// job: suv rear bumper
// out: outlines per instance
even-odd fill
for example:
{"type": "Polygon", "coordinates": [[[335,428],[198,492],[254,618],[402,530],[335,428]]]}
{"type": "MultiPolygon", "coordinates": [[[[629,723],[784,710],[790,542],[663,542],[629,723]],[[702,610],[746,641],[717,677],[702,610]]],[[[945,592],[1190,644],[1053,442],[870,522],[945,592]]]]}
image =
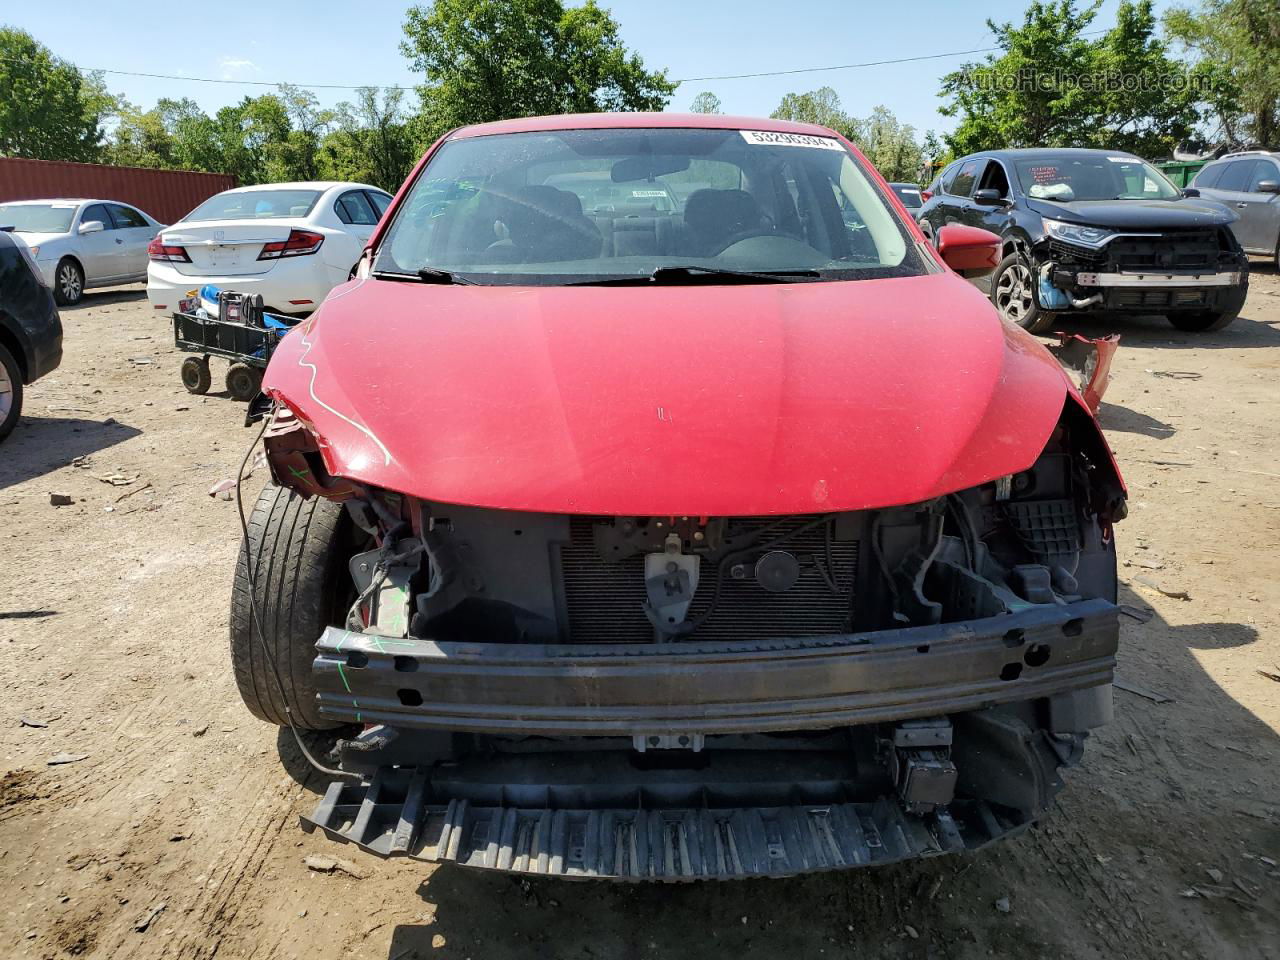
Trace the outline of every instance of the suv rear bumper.
{"type": "Polygon", "coordinates": [[[329,628],[319,641],[313,668],[321,714],[333,719],[403,728],[557,736],[615,736],[725,734],[824,729],[964,712],[1108,685],[1112,679],[1118,640],[1118,607],[1097,599],[1056,606],[1037,606],[1009,615],[929,626],[855,634],[748,642],[570,645],[462,643],[390,638],[329,628]]]}

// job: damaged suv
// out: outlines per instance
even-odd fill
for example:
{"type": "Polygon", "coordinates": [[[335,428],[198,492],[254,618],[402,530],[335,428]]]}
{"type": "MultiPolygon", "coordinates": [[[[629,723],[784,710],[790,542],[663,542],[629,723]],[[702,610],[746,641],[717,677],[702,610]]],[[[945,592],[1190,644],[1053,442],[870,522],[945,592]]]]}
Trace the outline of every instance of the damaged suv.
{"type": "Polygon", "coordinates": [[[556,876],[671,880],[800,874],[973,849],[1026,826],[1049,806],[1092,729],[1109,721],[1118,629],[1114,524],[1125,515],[1125,489],[1099,428],[1057,362],[961,277],[995,267],[999,238],[965,226],[945,227],[929,245],[864,158],[835,132],[813,125],[712,115],[628,114],[527,118],[461,129],[432,146],[381,223],[354,278],[278,346],[265,376],[264,450],[273,476],[249,517],[233,586],[231,644],[237,684],[248,708],[263,720],[312,730],[347,727],[330,758],[337,777],[303,825],[376,854],[556,876]],[[605,179],[627,203],[591,204],[605,179]]]}
{"type": "Polygon", "coordinates": [[[927,235],[951,222],[989,229],[1002,237],[1002,260],[989,282],[992,301],[1006,319],[1036,333],[1048,331],[1060,314],[1094,310],[1134,314],[1162,314],[1179,330],[1198,332],[1223,329],[1235,319],[1246,301],[1249,262],[1229,226],[1237,217],[1222,204],[1179,189],[1151,165],[1134,156],[1114,151],[1082,149],[1011,149],[966,156],[946,167],[925,192],[928,201],[916,216],[927,235]]]}

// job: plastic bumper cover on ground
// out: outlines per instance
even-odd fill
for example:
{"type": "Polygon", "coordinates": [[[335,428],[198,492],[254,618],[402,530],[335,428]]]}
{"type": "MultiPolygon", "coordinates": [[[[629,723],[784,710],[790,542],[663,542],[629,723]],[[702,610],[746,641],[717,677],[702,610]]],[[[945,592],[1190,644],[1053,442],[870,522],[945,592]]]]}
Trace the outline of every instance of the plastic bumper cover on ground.
{"type": "Polygon", "coordinates": [[[333,719],[406,728],[567,736],[717,734],[829,728],[961,712],[1106,685],[1112,680],[1118,637],[1118,608],[1103,599],[1036,607],[1003,616],[930,626],[856,634],[750,642],[584,645],[518,645],[395,639],[329,628],[318,643],[314,671],[321,713],[333,719]]]}

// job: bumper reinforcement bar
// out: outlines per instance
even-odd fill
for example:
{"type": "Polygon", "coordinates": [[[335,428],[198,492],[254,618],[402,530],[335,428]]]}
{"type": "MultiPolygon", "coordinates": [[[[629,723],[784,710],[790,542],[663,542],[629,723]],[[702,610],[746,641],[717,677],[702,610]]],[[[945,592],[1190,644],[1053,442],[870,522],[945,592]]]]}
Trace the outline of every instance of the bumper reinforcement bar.
{"type": "Polygon", "coordinates": [[[499,644],[396,639],[329,628],[319,641],[313,668],[321,714],[342,721],[407,728],[562,736],[713,734],[818,729],[955,713],[1106,685],[1112,681],[1118,638],[1118,608],[1105,600],[1088,600],[1062,605],[1037,605],[1008,615],[937,625],[854,634],[759,641],[575,645],[499,644]]]}
{"type": "Polygon", "coordinates": [[[1189,287],[1193,288],[1238,286],[1241,281],[1239,272],[1188,274],[1078,272],[1075,276],[1075,281],[1079,286],[1098,287],[1135,287],[1158,288],[1189,287]]]}

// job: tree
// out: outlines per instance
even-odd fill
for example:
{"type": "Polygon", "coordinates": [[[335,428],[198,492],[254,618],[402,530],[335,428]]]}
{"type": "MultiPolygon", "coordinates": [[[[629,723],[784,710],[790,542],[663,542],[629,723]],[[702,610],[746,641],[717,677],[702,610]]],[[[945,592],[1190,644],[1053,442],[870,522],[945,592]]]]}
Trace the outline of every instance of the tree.
{"type": "Polygon", "coordinates": [[[901,123],[886,106],[876,106],[869,118],[857,124],[859,136],[856,142],[868,159],[888,181],[915,181],[920,175],[923,157],[922,147],[916,140],[915,131],[912,126],[901,123]]]}
{"type": "Polygon", "coordinates": [[[690,107],[690,112],[704,114],[721,114],[721,100],[711,91],[702,91],[693,98],[690,107]]]}
{"type": "Polygon", "coordinates": [[[1096,41],[1083,35],[1097,16],[1100,0],[1081,10],[1073,0],[1037,0],[1027,8],[1021,25],[987,23],[1001,51],[978,64],[966,64],[943,78],[944,115],[961,117],[956,130],[945,138],[956,155],[997,147],[1093,146],[1126,149],[1150,155],[1162,154],[1190,133],[1198,117],[1195,92],[1183,64],[1170,58],[1162,41],[1157,38],[1151,0],[1121,0],[1116,26],[1096,41]]]}
{"type": "Polygon", "coordinates": [[[407,176],[416,157],[402,107],[403,91],[392,87],[384,91],[380,103],[377,88],[363,87],[358,89],[356,103],[340,103],[336,110],[336,129],[325,137],[320,149],[320,165],[324,175],[330,178],[366,182],[394,192],[407,176]]]}
{"type": "Polygon", "coordinates": [[[103,161],[116,165],[161,168],[170,168],[174,166],[173,153],[173,138],[158,107],[145,112],[122,98],[118,103],[115,115],[115,124],[102,155],[103,161]]]}
{"type": "Polygon", "coordinates": [[[336,117],[333,110],[321,109],[314,93],[289,84],[281,84],[276,98],[282,105],[286,120],[285,127],[279,132],[284,135],[272,143],[273,157],[284,172],[281,179],[290,180],[315,180],[318,176],[318,156],[321,139],[336,117]]]}
{"type": "Polygon", "coordinates": [[[97,78],[87,78],[73,66],[55,58],[48,49],[26,32],[11,28],[0,28],[0,155],[71,161],[92,161],[98,159],[102,137],[101,120],[112,109],[97,78]]]}
{"type": "Polygon", "coordinates": [[[641,58],[622,46],[616,21],[592,0],[567,10],[560,0],[436,0],[428,5],[411,7],[407,12],[402,50],[426,79],[420,90],[424,119],[417,126],[418,139],[427,139],[455,126],[519,116],[623,110],[661,110],[676,88],[663,71],[647,72],[641,58]]]}
{"type": "Polygon", "coordinates": [[[1166,13],[1165,24],[1171,35],[1198,57],[1197,66],[1208,90],[1205,99],[1228,142],[1252,141],[1271,147],[1280,146],[1280,15],[1273,0],[1204,0],[1198,11],[1178,7],[1166,13]]]}
{"type": "Polygon", "coordinates": [[[857,140],[857,121],[843,111],[839,97],[832,87],[823,87],[807,93],[788,93],[782,99],[779,105],[771,114],[772,118],[817,124],[831,128],[851,140],[857,140]]]}

